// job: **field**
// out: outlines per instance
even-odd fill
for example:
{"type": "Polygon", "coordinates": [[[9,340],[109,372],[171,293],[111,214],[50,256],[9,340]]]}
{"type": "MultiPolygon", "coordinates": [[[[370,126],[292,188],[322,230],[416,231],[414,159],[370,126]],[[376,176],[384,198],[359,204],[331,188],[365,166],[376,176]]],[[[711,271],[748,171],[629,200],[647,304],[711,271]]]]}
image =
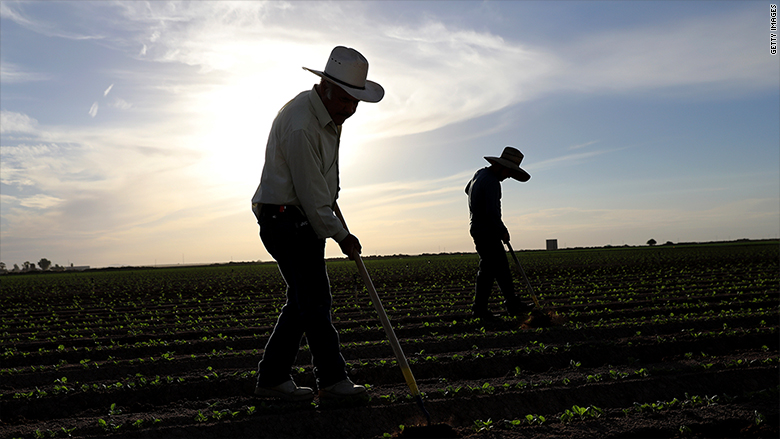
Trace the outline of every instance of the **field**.
{"type": "MultiPolygon", "coordinates": [[[[460,437],[484,438],[699,437],[778,437],[780,262],[778,241],[719,244],[517,252],[542,304],[567,318],[563,325],[524,329],[521,320],[505,316],[489,325],[469,317],[478,258],[475,254],[364,259],[405,352],[434,422],[460,437]]],[[[328,261],[334,300],[333,316],[352,381],[369,386],[369,400],[334,403],[288,404],[253,397],[255,367],[283,302],[284,284],[274,264],[233,264],[224,266],[112,270],[0,277],[0,437],[44,438],[53,437],[411,437],[416,433],[439,434],[438,430],[421,428],[425,419],[410,394],[353,261],[328,261]]],[[[294,374],[297,384],[314,386],[307,346],[302,347],[294,374]]],[[[520,276],[516,276],[518,293],[529,297],[520,276]]],[[[503,314],[497,291],[490,308],[503,314]]]]}

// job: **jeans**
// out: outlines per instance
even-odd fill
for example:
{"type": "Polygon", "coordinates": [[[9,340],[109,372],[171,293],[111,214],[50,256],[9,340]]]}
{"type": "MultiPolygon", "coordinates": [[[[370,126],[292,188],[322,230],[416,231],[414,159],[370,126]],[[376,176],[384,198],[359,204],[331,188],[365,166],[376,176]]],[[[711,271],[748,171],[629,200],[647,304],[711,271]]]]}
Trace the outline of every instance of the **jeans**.
{"type": "Polygon", "coordinates": [[[479,270],[477,276],[473,310],[476,311],[488,311],[488,303],[494,282],[497,282],[500,289],[506,301],[506,305],[510,308],[516,306],[519,299],[515,296],[514,287],[506,252],[500,239],[482,239],[474,238],[475,246],[480,258],[479,265],[479,270]]]}
{"type": "Polygon", "coordinates": [[[292,209],[292,213],[272,215],[260,215],[260,237],[266,248],[274,258],[287,285],[286,300],[273,331],[266,345],[262,360],[258,364],[258,387],[272,387],[291,379],[290,373],[304,334],[308,342],[317,383],[320,388],[329,386],[347,378],[346,364],[341,354],[338,333],[332,324],[331,315],[332,299],[325,261],[325,240],[318,237],[303,216],[292,209]]]}

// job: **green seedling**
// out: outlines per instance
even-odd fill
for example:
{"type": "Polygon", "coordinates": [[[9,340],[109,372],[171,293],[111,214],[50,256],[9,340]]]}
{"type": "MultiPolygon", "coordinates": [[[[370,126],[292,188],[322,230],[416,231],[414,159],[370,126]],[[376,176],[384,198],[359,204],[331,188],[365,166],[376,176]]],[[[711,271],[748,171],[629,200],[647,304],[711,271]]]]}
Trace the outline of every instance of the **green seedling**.
{"type": "Polygon", "coordinates": [[[486,421],[478,420],[474,421],[474,429],[476,432],[480,432],[490,430],[492,430],[493,426],[493,422],[491,418],[490,418],[486,421]]]}

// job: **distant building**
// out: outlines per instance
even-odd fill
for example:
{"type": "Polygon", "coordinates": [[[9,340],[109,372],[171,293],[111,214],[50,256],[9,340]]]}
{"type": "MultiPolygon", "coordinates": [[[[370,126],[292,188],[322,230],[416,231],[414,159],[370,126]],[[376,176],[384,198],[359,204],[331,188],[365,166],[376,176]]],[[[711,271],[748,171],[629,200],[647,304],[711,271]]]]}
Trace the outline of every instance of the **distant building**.
{"type": "Polygon", "coordinates": [[[547,239],[546,242],[546,249],[549,250],[557,250],[558,248],[557,239],[547,239]]]}

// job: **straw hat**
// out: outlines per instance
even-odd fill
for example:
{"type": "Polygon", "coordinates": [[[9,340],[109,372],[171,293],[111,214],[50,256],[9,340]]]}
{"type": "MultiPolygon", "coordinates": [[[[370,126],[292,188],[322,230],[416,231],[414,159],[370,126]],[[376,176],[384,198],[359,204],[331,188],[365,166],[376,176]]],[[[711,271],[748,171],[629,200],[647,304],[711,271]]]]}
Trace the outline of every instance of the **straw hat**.
{"type": "Polygon", "coordinates": [[[506,146],[503,151],[500,157],[484,157],[489,163],[503,166],[511,171],[511,177],[519,181],[524,182],[528,181],[532,177],[526,171],[519,167],[524,157],[524,155],[517,149],[510,146],[506,146]]]}
{"type": "Polygon", "coordinates": [[[372,81],[367,80],[368,62],[360,53],[353,49],[341,46],[337,46],[332,50],[324,71],[315,70],[304,67],[303,68],[340,87],[353,97],[359,100],[369,102],[378,102],[384,97],[384,90],[382,86],[372,81]]]}

